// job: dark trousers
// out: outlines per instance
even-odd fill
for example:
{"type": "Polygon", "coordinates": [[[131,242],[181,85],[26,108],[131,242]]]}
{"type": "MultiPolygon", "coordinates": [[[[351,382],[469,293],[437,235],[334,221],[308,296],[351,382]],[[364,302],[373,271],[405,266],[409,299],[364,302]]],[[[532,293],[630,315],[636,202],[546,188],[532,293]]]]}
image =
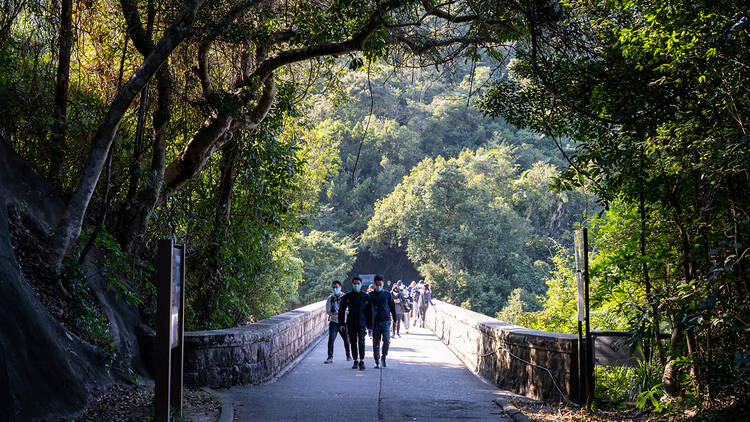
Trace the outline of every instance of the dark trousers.
{"type": "Polygon", "coordinates": [[[400,330],[401,322],[403,318],[404,314],[397,314],[397,319],[394,321],[393,326],[392,333],[398,335],[400,335],[400,330]]]}
{"type": "Polygon", "coordinates": [[[376,321],[373,332],[373,352],[375,361],[378,362],[380,358],[380,348],[381,336],[382,338],[382,356],[387,357],[390,341],[390,334],[391,324],[390,319],[386,321],[376,321]]]}
{"type": "Polygon", "coordinates": [[[333,322],[329,322],[328,353],[328,358],[331,359],[333,358],[334,344],[336,337],[340,333],[343,341],[346,353],[347,358],[350,357],[350,347],[349,342],[347,338],[346,331],[346,327],[333,322]],[[339,331],[340,326],[344,331],[339,331]]]}
{"type": "Polygon", "coordinates": [[[427,309],[429,305],[423,305],[419,307],[420,311],[420,315],[421,321],[420,319],[421,327],[424,328],[425,326],[425,318],[427,309]]]}
{"type": "Polygon", "coordinates": [[[347,326],[348,333],[352,356],[354,360],[363,360],[365,356],[365,337],[366,327],[361,327],[347,326]]]}

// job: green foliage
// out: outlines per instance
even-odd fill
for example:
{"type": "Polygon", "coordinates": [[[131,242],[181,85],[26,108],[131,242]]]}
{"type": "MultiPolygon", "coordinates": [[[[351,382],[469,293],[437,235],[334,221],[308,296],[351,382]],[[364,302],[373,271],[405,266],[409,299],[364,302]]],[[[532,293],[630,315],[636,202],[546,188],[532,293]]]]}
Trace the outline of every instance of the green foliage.
{"type": "Polygon", "coordinates": [[[709,390],[745,394],[750,388],[740,362],[750,343],[747,322],[750,318],[747,247],[750,243],[749,203],[747,194],[750,141],[746,131],[750,105],[750,93],[747,89],[750,30],[746,7],[734,1],[702,2],[677,1],[661,2],[641,1],[575,1],[565,2],[542,20],[527,15],[528,36],[517,44],[516,60],[510,64],[508,77],[497,80],[479,104],[489,114],[561,139],[567,137],[576,143],[570,166],[555,182],[559,190],[586,184],[609,205],[608,215],[591,225],[603,225],[592,238],[598,255],[591,267],[598,320],[606,325],[626,327],[644,339],[665,328],[677,333],[666,358],[682,370],[669,373],[663,388],[676,395],[686,384],[698,398],[709,390]],[[645,251],[641,253],[641,231],[645,251]]]}
{"type": "Polygon", "coordinates": [[[375,202],[392,192],[413,167],[426,158],[435,158],[439,155],[445,158],[457,157],[462,150],[483,147],[518,147],[519,162],[524,170],[539,161],[560,166],[563,162],[558,154],[552,150],[550,142],[529,131],[519,130],[499,119],[486,118],[472,105],[471,94],[490,77],[492,62],[478,62],[474,68],[456,63],[454,68],[447,67],[439,72],[431,69],[415,69],[407,71],[372,62],[368,71],[347,72],[336,87],[314,97],[315,106],[311,112],[318,130],[340,142],[341,172],[335,176],[321,200],[320,215],[311,221],[313,228],[324,231],[342,230],[347,234],[357,237],[363,233],[373,213],[375,202]],[[372,117],[369,113],[372,99],[372,117]]]}
{"type": "MultiPolygon", "coordinates": [[[[638,361],[638,367],[623,367],[595,366],[595,395],[598,400],[606,400],[617,403],[631,402],[635,401],[637,406],[640,407],[641,401],[645,396],[649,396],[649,400],[658,399],[663,395],[660,379],[663,368],[647,362],[638,361]]],[[[655,410],[659,407],[654,405],[655,410]]]]}
{"type": "MultiPolygon", "coordinates": [[[[551,218],[544,207],[536,213],[526,211],[545,194],[541,190],[535,199],[528,196],[529,174],[518,176],[510,147],[497,150],[464,151],[457,158],[446,160],[441,157],[422,160],[391,194],[376,204],[375,213],[362,237],[363,244],[375,252],[387,246],[405,247],[410,260],[416,264],[428,282],[433,283],[435,295],[477,311],[493,314],[501,308],[513,288],[521,288],[536,293],[542,292],[541,279],[546,271],[543,263],[533,264],[532,255],[544,255],[535,249],[542,238],[534,234],[534,227],[545,226],[539,221],[551,218]]],[[[561,201],[557,195],[547,191],[547,202],[561,201]]],[[[554,173],[554,167],[546,169],[554,173]]],[[[567,208],[568,213],[576,212],[567,208]]]]}
{"type": "MultiPolygon", "coordinates": [[[[143,305],[143,301],[131,287],[133,285],[138,285],[140,277],[147,277],[154,268],[148,265],[134,267],[127,262],[127,256],[122,250],[119,244],[113,236],[107,232],[106,228],[102,228],[95,242],[98,247],[99,252],[103,254],[102,267],[101,275],[105,281],[107,289],[124,298],[129,305],[134,306],[143,305]],[[126,282],[122,282],[123,278],[126,282]]],[[[80,240],[86,240],[84,236],[80,240]]]]}
{"type": "Polygon", "coordinates": [[[636,407],[641,408],[648,406],[652,407],[657,414],[675,409],[676,405],[675,401],[669,400],[662,402],[661,399],[665,396],[662,384],[658,384],[644,391],[637,395],[636,407]]]}
{"type": "Polygon", "coordinates": [[[153,237],[175,234],[189,245],[187,283],[195,288],[187,290],[187,311],[188,328],[221,328],[239,325],[271,316],[287,310],[287,304],[296,299],[298,286],[303,280],[303,262],[295,256],[293,236],[288,235],[301,227],[314,204],[323,185],[337,170],[336,141],[308,126],[290,102],[281,104],[266,120],[262,131],[254,135],[243,136],[240,156],[237,162],[229,221],[217,220],[216,194],[205,195],[201,192],[210,192],[220,174],[220,159],[211,160],[202,174],[168,201],[153,225],[153,237]]]}
{"type": "Polygon", "coordinates": [[[575,270],[569,250],[557,244],[555,254],[552,258],[554,267],[545,279],[546,289],[544,296],[539,298],[541,309],[533,312],[529,309],[529,299],[524,300],[520,290],[517,294],[513,293],[508,299],[508,303],[497,316],[503,321],[539,330],[573,333],[577,332],[577,302],[576,298],[577,286],[575,275],[575,270]]]}
{"type": "Polygon", "coordinates": [[[117,362],[117,348],[111,333],[109,320],[100,305],[93,291],[89,285],[83,268],[72,259],[67,259],[64,264],[64,271],[65,283],[70,297],[63,302],[64,310],[73,326],[73,331],[91,344],[97,347],[104,354],[107,366],[111,366],[117,362]]]}
{"type": "Polygon", "coordinates": [[[314,230],[307,234],[299,233],[293,238],[293,249],[295,257],[301,260],[304,269],[303,280],[299,286],[297,305],[304,305],[325,299],[331,292],[331,283],[335,280],[343,282],[353,263],[357,250],[357,245],[352,239],[335,232],[320,232],[314,230]]]}

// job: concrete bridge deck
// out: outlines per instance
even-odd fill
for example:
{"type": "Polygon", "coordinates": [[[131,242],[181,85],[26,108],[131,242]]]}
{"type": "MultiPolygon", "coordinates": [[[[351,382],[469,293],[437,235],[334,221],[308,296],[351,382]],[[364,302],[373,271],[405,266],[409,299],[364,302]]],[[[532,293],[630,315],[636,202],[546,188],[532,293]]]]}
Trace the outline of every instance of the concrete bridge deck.
{"type": "Polygon", "coordinates": [[[351,370],[351,362],[346,362],[342,340],[337,339],[333,364],[323,364],[327,354],[327,335],[289,372],[276,381],[258,385],[232,387],[221,392],[224,400],[231,401],[235,408],[235,421],[437,421],[458,420],[481,421],[511,421],[491,400],[509,393],[482,381],[468,370],[454,354],[429,330],[412,327],[409,334],[391,340],[391,347],[388,357],[388,369],[373,369],[372,340],[366,339],[366,371],[351,370]]]}

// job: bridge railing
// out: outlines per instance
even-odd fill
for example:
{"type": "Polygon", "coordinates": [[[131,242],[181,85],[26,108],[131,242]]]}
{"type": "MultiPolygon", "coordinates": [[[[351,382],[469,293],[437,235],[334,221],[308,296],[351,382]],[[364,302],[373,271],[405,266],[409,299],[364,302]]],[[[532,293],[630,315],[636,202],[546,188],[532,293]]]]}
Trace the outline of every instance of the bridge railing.
{"type": "Polygon", "coordinates": [[[184,382],[189,385],[224,388],[236,385],[255,384],[270,380],[292,362],[318,338],[326,331],[328,326],[324,300],[252,324],[230,329],[185,332],[184,382]]]}
{"type": "Polygon", "coordinates": [[[578,371],[577,357],[578,341],[575,335],[534,330],[502,322],[494,318],[439,301],[435,301],[436,305],[429,308],[426,317],[426,325],[473,370],[498,386],[540,400],[558,400],[563,396],[574,401],[578,395],[577,375],[578,371]]]}
{"type": "MultiPolygon", "coordinates": [[[[496,319],[436,300],[437,305],[427,310],[426,325],[463,360],[467,367],[499,386],[541,400],[557,400],[564,396],[574,400],[577,396],[577,339],[574,335],[534,330],[502,322],[496,319]]],[[[328,325],[325,310],[325,302],[321,301],[256,323],[231,329],[185,332],[185,382],[190,385],[223,388],[235,385],[256,384],[269,380],[276,376],[326,331],[328,325]]]]}

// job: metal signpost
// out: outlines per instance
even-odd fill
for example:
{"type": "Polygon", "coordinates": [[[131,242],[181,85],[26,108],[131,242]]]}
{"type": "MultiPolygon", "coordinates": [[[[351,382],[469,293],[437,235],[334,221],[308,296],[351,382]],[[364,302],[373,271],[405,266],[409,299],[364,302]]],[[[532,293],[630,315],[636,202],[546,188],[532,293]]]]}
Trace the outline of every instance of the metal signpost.
{"type": "Polygon", "coordinates": [[[590,408],[594,398],[594,381],[593,368],[594,356],[593,343],[590,330],[589,295],[588,250],[588,243],[587,228],[575,231],[575,253],[577,284],[578,325],[579,345],[579,381],[579,385],[584,384],[581,393],[584,393],[585,397],[586,406],[590,408]],[[582,330],[582,321],[585,321],[585,342],[584,342],[582,330]]]}
{"type": "Polygon", "coordinates": [[[182,417],[183,387],[183,373],[185,278],[185,250],[184,245],[174,244],[172,240],[159,240],[157,267],[157,315],[155,386],[155,422],[168,422],[170,418],[170,413],[173,408],[177,416],[182,417]]]}

